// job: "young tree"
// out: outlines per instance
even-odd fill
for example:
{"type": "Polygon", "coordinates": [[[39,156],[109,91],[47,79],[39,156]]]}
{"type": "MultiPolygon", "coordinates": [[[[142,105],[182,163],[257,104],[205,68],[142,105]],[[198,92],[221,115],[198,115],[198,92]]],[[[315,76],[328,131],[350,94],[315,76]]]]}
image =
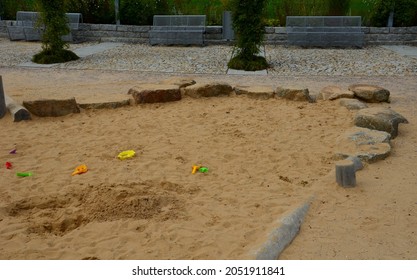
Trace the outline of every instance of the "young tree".
{"type": "Polygon", "coordinates": [[[371,18],[371,25],[381,27],[387,26],[388,19],[391,13],[393,13],[393,20],[394,26],[413,26],[417,24],[417,1],[413,0],[368,0],[373,7],[373,10],[371,18]]]}
{"type": "Polygon", "coordinates": [[[259,51],[264,39],[265,30],[264,11],[266,0],[232,0],[231,4],[232,8],[232,14],[233,26],[236,38],[236,47],[237,51],[235,56],[228,63],[229,68],[249,71],[253,71],[265,69],[268,67],[268,63],[264,57],[258,56],[259,51]]]}
{"type": "Polygon", "coordinates": [[[39,25],[43,27],[42,42],[42,51],[33,57],[33,61],[37,63],[43,64],[60,63],[78,59],[77,55],[68,49],[68,44],[63,41],[62,37],[70,32],[70,30],[68,26],[67,17],[65,13],[65,1],[59,0],[36,0],[40,11],[40,20],[39,25]]]}

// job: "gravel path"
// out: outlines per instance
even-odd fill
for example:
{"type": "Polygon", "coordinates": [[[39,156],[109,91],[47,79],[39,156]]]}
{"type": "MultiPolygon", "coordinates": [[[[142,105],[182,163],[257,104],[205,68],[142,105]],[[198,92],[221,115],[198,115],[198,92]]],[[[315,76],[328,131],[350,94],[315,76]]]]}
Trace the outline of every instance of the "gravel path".
{"type": "MultiPolygon", "coordinates": [[[[378,46],[367,47],[362,49],[305,49],[296,47],[276,46],[267,45],[266,50],[266,56],[272,67],[269,71],[269,76],[285,76],[290,75],[301,76],[305,75],[338,76],[408,76],[417,74],[417,59],[398,54],[391,50],[378,46]]],[[[55,68],[70,69],[124,70],[147,72],[205,74],[222,74],[227,72],[227,63],[234,47],[228,46],[183,47],[173,47],[151,46],[143,44],[125,44],[119,47],[89,56],[76,61],[54,66],[55,68]]],[[[11,42],[7,39],[0,39],[0,66],[13,67],[30,60],[33,55],[41,50],[41,44],[30,42],[11,42]]],[[[90,42],[86,43],[69,45],[72,50],[98,43],[90,42]]]]}

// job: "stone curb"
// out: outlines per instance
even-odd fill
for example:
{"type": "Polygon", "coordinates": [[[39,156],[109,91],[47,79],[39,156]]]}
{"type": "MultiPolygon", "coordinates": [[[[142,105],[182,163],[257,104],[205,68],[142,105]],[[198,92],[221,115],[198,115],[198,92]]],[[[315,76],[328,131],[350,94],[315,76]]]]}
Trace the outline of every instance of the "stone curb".
{"type": "Polygon", "coordinates": [[[269,236],[268,239],[256,253],[255,255],[255,259],[260,260],[277,260],[279,256],[283,251],[293,240],[298,234],[301,226],[308,211],[310,207],[311,202],[312,198],[307,201],[295,210],[286,216],[281,219],[279,227],[272,231],[269,236]]]}

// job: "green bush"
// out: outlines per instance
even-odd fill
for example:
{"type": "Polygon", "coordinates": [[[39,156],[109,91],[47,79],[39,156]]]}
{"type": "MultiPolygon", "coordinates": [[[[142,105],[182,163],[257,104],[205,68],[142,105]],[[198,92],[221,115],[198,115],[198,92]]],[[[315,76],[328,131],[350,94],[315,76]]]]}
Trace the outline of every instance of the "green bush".
{"type": "Polygon", "coordinates": [[[234,69],[249,71],[255,71],[267,69],[269,65],[264,57],[259,56],[255,55],[247,56],[241,54],[237,54],[239,55],[235,56],[229,61],[228,66],[229,68],[234,69]]]}
{"type": "MultiPolygon", "coordinates": [[[[115,19],[114,0],[65,0],[67,5],[67,12],[81,13],[83,17],[83,22],[88,23],[106,24],[110,24],[115,23],[115,19]]],[[[121,0],[121,2],[127,1],[129,0],[121,0]]]]}
{"type": "Polygon", "coordinates": [[[65,3],[61,0],[37,0],[38,6],[41,13],[40,18],[39,26],[42,26],[44,29],[42,37],[42,51],[34,56],[32,62],[44,64],[59,63],[78,59],[77,55],[66,49],[68,46],[62,39],[62,37],[70,32],[68,25],[67,18],[65,14],[65,3]]]}
{"type": "Polygon", "coordinates": [[[329,3],[333,0],[267,0],[266,7],[266,17],[269,19],[278,19],[280,24],[285,25],[286,23],[286,16],[309,16],[328,15],[330,6],[329,3]]]}
{"type": "Polygon", "coordinates": [[[223,11],[230,9],[229,0],[176,0],[168,0],[169,11],[173,14],[203,14],[207,16],[207,25],[221,25],[222,21],[222,17],[223,11]]]}
{"type": "Polygon", "coordinates": [[[34,11],[35,9],[35,0],[0,0],[0,17],[5,20],[15,20],[16,18],[16,12],[19,11],[34,11]]]}
{"type": "Polygon", "coordinates": [[[329,8],[329,10],[328,15],[333,16],[344,16],[348,13],[350,5],[350,0],[332,0],[328,2],[329,8]]]}
{"type": "MultiPolygon", "coordinates": [[[[265,19],[264,24],[271,26],[286,25],[286,16],[297,15],[311,16],[320,15],[343,15],[362,16],[363,25],[386,26],[392,5],[395,4],[394,26],[417,26],[417,0],[411,0],[265,0],[265,19]]],[[[145,25],[151,25],[153,15],[158,14],[206,14],[208,25],[221,25],[223,11],[232,10],[232,0],[120,0],[120,16],[122,24],[145,25]]],[[[115,22],[114,0],[63,0],[67,5],[67,12],[77,12],[82,14],[84,22],[89,23],[111,24],[115,22]]],[[[0,15],[3,20],[14,20],[17,11],[37,11],[34,0],[0,0],[0,15]]]]}
{"type": "Polygon", "coordinates": [[[168,2],[165,0],[122,0],[120,4],[120,20],[122,24],[131,25],[152,25],[153,19],[153,15],[158,14],[169,14],[168,2]]]}
{"type": "Polygon", "coordinates": [[[374,0],[374,11],[371,17],[371,25],[381,27],[387,26],[389,15],[391,11],[394,11],[394,26],[412,26],[417,25],[417,1],[413,0],[374,0]]]}
{"type": "Polygon", "coordinates": [[[65,49],[64,49],[57,51],[47,50],[43,49],[40,53],[34,55],[32,59],[33,62],[40,64],[47,64],[62,63],[79,59],[79,58],[76,54],[69,50],[65,49]]]}
{"type": "Polygon", "coordinates": [[[266,0],[232,0],[232,12],[233,26],[236,38],[236,43],[237,53],[228,63],[229,68],[250,71],[266,69],[269,65],[264,58],[256,55],[260,52],[260,47],[264,40],[265,28],[264,9],[266,0]]]}

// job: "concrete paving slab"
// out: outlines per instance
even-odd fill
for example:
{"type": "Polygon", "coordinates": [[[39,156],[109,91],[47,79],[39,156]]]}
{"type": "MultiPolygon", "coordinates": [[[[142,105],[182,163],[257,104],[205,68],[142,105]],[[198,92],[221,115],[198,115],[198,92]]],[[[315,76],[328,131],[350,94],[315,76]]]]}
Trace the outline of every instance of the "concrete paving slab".
{"type": "Polygon", "coordinates": [[[90,55],[106,51],[123,45],[123,43],[111,42],[102,42],[102,43],[95,45],[90,46],[74,50],[74,53],[78,55],[81,58],[86,57],[90,55]]]}
{"type": "Polygon", "coordinates": [[[27,61],[29,62],[25,62],[18,65],[20,67],[38,68],[52,68],[57,65],[59,64],[38,64],[31,61],[27,61]]]}
{"type": "Polygon", "coordinates": [[[253,71],[246,71],[242,70],[228,69],[227,72],[228,75],[253,75],[266,76],[268,74],[267,70],[253,71]]]}
{"type": "MultiPolygon", "coordinates": [[[[106,51],[123,45],[123,43],[105,42],[98,44],[81,48],[72,51],[76,54],[81,58],[87,57],[87,56],[106,51]]],[[[18,65],[19,67],[40,68],[52,68],[58,65],[59,64],[39,64],[28,61],[29,62],[25,62],[18,65]]]]}
{"type": "Polygon", "coordinates": [[[401,55],[414,58],[415,59],[417,59],[417,47],[413,46],[399,45],[385,45],[381,47],[383,47],[387,49],[395,52],[401,55]]]}

